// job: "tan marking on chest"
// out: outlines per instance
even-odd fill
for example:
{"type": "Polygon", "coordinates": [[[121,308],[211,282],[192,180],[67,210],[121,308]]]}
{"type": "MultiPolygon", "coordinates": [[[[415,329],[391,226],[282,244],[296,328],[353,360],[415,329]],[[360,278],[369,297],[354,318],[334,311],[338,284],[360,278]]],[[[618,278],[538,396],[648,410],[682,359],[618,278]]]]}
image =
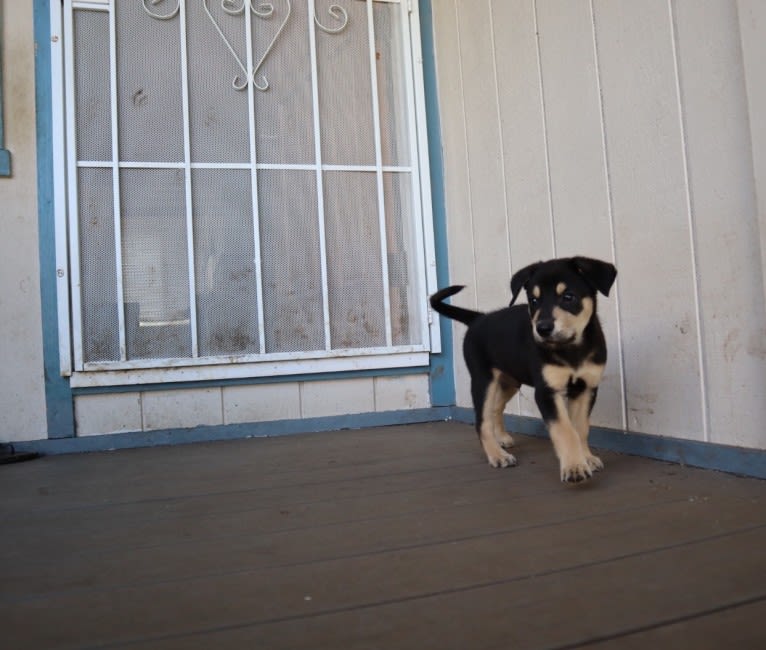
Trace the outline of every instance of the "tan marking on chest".
{"type": "Polygon", "coordinates": [[[572,368],[569,366],[565,366],[550,364],[543,366],[542,371],[543,378],[548,386],[556,392],[565,392],[570,382],[582,379],[588,388],[594,388],[598,386],[601,380],[605,366],[587,361],[576,368],[572,368]]]}

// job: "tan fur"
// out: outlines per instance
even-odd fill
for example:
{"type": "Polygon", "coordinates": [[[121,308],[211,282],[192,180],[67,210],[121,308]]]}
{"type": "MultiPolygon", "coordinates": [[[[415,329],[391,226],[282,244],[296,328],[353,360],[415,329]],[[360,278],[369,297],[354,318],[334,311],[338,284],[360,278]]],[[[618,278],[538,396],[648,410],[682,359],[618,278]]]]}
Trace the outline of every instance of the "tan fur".
{"type": "Polygon", "coordinates": [[[557,295],[561,296],[566,290],[567,286],[565,283],[561,282],[559,283],[558,283],[555,289],[557,295]]]}
{"type": "Polygon", "coordinates": [[[603,365],[594,363],[590,361],[586,362],[574,369],[566,365],[556,365],[550,364],[543,366],[542,371],[543,377],[547,385],[556,392],[565,392],[569,383],[578,379],[583,379],[587,387],[591,389],[599,386],[604,369],[603,365]]]}
{"type": "Polygon", "coordinates": [[[574,370],[570,366],[547,365],[543,367],[542,372],[546,384],[556,391],[555,402],[557,413],[556,421],[550,424],[550,433],[560,464],[562,481],[575,480],[582,480],[591,476],[593,472],[603,468],[603,463],[597,456],[593,455],[588,445],[589,425],[589,409],[594,387],[598,387],[604,369],[603,365],[587,361],[574,370]],[[566,391],[569,383],[582,378],[587,388],[576,399],[566,399],[566,391]]]}
{"type": "Polygon", "coordinates": [[[507,403],[513,398],[520,386],[517,382],[497,369],[493,369],[493,384],[496,384],[497,388],[494,392],[494,403],[492,408],[494,415],[494,435],[500,446],[506,449],[514,445],[513,438],[505,431],[504,416],[504,410],[507,403]]]}
{"type": "Polygon", "coordinates": [[[480,439],[489,463],[493,467],[507,467],[516,465],[516,458],[503,448],[512,446],[514,440],[504,431],[503,412],[505,405],[519,387],[513,389],[504,381],[505,377],[499,370],[493,369],[493,378],[488,386],[483,405],[482,420],[480,439]]]}
{"type": "Polygon", "coordinates": [[[592,471],[597,471],[603,469],[604,465],[600,458],[594,455],[591,451],[588,444],[589,426],[589,411],[592,394],[592,390],[588,389],[575,399],[570,399],[567,406],[570,419],[578,435],[582,451],[584,453],[586,462],[592,471]]]}
{"type": "Polygon", "coordinates": [[[585,297],[582,301],[582,308],[578,314],[574,314],[558,307],[554,307],[552,311],[555,325],[551,339],[561,341],[571,341],[577,345],[581,342],[583,333],[590,320],[594,312],[594,304],[592,299],[585,297]]]}

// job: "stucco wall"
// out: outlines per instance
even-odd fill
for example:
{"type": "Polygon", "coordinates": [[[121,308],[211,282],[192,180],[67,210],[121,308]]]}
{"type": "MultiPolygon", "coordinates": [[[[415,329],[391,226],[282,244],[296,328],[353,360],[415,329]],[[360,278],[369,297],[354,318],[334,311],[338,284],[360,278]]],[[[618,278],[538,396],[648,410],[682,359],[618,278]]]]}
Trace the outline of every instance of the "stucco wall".
{"type": "MultiPolygon", "coordinates": [[[[763,84],[766,19],[763,2],[720,0],[648,0],[639,4],[628,0],[445,0],[433,3],[447,205],[451,281],[471,287],[456,302],[485,310],[508,304],[510,274],[534,260],[580,253],[614,261],[620,273],[612,295],[599,303],[612,354],[593,420],[595,424],[627,430],[766,449],[766,315],[764,305],[764,196],[763,84]]],[[[469,406],[468,378],[461,357],[455,361],[459,405],[469,406]]],[[[510,412],[533,415],[536,411],[528,390],[510,407],[510,412]]],[[[455,326],[455,339],[462,339],[463,327],[455,326]]]]}
{"type": "Polygon", "coordinates": [[[1,0],[3,16],[3,66],[5,146],[12,154],[12,178],[0,178],[0,361],[0,441],[27,440],[47,437],[43,369],[38,250],[35,118],[34,56],[32,3],[1,0]]]}

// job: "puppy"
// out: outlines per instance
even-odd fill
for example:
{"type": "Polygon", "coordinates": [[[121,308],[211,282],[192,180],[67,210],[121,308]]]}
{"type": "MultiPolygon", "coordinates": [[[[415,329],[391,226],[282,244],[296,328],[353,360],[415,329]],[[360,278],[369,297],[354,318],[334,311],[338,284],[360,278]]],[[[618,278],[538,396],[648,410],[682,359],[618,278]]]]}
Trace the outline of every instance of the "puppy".
{"type": "Polygon", "coordinates": [[[618,274],[613,264],[585,257],[572,257],[531,264],[515,273],[511,280],[512,299],[509,307],[489,313],[482,313],[446,304],[442,300],[459,292],[464,286],[452,286],[441,290],[430,297],[430,305],[439,313],[468,325],[463,348],[465,361],[469,370],[477,433],[491,467],[508,467],[516,464],[516,458],[506,450],[514,444],[512,438],[504,431],[503,410],[522,384],[534,387],[535,400],[550,434],[560,465],[560,477],[563,482],[579,482],[590,478],[594,472],[603,469],[603,462],[588,447],[589,420],[607,357],[604,335],[596,313],[597,292],[607,296],[618,274]],[[513,305],[522,289],[526,291],[527,305],[513,305]]]}

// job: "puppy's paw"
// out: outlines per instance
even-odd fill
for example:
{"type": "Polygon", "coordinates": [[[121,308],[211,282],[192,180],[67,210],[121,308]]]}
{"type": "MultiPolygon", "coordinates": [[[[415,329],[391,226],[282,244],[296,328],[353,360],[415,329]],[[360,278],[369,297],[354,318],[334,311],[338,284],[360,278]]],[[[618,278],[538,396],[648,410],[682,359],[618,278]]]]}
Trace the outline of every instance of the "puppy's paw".
{"type": "Polygon", "coordinates": [[[594,472],[603,470],[604,466],[603,461],[599,457],[589,453],[586,457],[586,462],[589,468],[594,472]]]}
{"type": "Polygon", "coordinates": [[[567,464],[561,464],[561,482],[576,483],[584,481],[592,477],[593,471],[586,460],[582,459],[581,461],[567,464]]]}
{"type": "Polygon", "coordinates": [[[494,468],[503,468],[516,466],[517,462],[515,456],[499,448],[497,451],[487,452],[488,464],[494,468]]]}

